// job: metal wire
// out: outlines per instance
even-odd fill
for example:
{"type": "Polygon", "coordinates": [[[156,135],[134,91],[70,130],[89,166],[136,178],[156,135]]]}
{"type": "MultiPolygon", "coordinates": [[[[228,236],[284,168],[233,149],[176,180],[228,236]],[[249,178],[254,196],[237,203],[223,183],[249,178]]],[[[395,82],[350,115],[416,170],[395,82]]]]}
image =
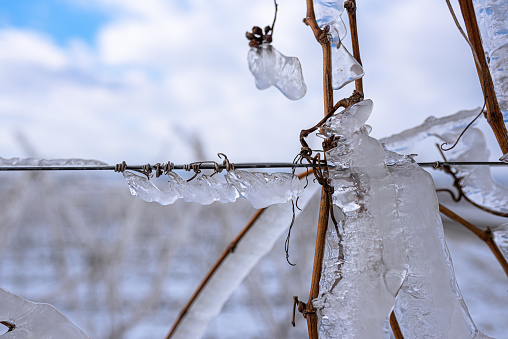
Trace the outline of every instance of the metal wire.
{"type": "MultiPolygon", "coordinates": [[[[100,165],[98,166],[0,166],[0,171],[105,171],[115,171],[115,166],[107,165],[100,165]]],[[[277,168],[314,168],[320,166],[325,168],[325,165],[312,164],[276,163],[235,163],[234,166],[237,169],[277,168]]],[[[508,163],[502,162],[466,162],[448,161],[444,162],[437,161],[433,162],[422,162],[416,163],[422,167],[434,167],[436,168],[442,165],[459,166],[508,166],[508,163]]],[[[124,169],[129,170],[143,170],[145,165],[129,165],[124,169]]],[[[212,164],[202,164],[199,169],[208,169],[212,170],[216,169],[216,165],[212,164]]],[[[174,165],[174,170],[185,170],[186,165],[174,165]]],[[[226,169],[226,165],[218,165],[221,170],[226,169]]],[[[331,164],[326,167],[335,168],[331,164]]],[[[387,166],[397,166],[395,164],[387,166]]]]}

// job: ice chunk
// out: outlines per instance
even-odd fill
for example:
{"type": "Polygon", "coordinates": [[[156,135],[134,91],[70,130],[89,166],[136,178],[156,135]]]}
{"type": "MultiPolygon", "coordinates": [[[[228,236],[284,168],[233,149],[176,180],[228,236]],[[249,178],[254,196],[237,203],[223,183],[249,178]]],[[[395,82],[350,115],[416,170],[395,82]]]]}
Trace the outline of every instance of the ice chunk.
{"type": "Polygon", "coordinates": [[[14,158],[6,159],[0,157],[0,166],[5,167],[14,167],[18,166],[23,167],[31,166],[29,167],[38,166],[98,166],[107,165],[106,163],[96,160],[74,159],[75,158],[67,159],[46,159],[24,158],[14,158]]]}
{"type": "Polygon", "coordinates": [[[499,161],[503,162],[508,163],[508,153],[505,154],[499,158],[499,161]]]}
{"type": "Polygon", "coordinates": [[[255,79],[256,87],[261,90],[273,86],[277,87],[286,97],[292,100],[297,100],[303,97],[306,93],[307,88],[304,80],[300,62],[297,57],[286,57],[278,51],[270,44],[263,44],[260,46],[251,48],[248,54],[248,60],[249,68],[255,79]]]}
{"type": "Polygon", "coordinates": [[[284,203],[299,196],[303,190],[303,186],[299,179],[292,174],[284,173],[277,173],[271,174],[256,172],[250,172],[237,170],[227,172],[225,177],[229,184],[235,187],[241,196],[250,201],[254,208],[262,208],[273,204],[284,203]]]}
{"type": "Polygon", "coordinates": [[[398,152],[409,148],[418,142],[430,136],[440,135],[453,128],[463,128],[470,123],[473,118],[480,113],[481,107],[473,110],[464,110],[452,115],[438,118],[431,116],[426,119],[423,124],[388,137],[379,140],[385,145],[387,149],[398,152]]]}
{"type": "Polygon", "coordinates": [[[210,176],[201,174],[195,179],[188,182],[173,171],[168,174],[170,180],[166,182],[157,181],[157,185],[143,174],[124,170],[123,174],[129,186],[132,195],[136,196],[148,202],[157,202],[163,205],[173,204],[178,198],[188,202],[195,202],[205,205],[218,201],[223,203],[234,202],[240,196],[250,201],[254,208],[263,208],[273,204],[284,203],[299,196],[303,190],[303,184],[296,176],[286,173],[275,173],[271,174],[256,172],[250,172],[238,170],[231,170],[225,176],[227,182],[222,182],[210,176]]]}
{"type": "MultiPolygon", "coordinates": [[[[468,198],[478,204],[496,211],[508,213],[508,188],[497,183],[493,178],[489,166],[454,166],[458,171],[457,175],[462,178],[461,183],[464,192],[468,198]]],[[[488,161],[490,152],[487,147],[485,138],[481,130],[474,128],[469,128],[464,134],[458,144],[452,149],[446,152],[448,161],[488,161]]],[[[461,128],[455,128],[441,135],[442,140],[452,144],[458,137],[462,130],[461,128]]]]}
{"type": "MultiPolygon", "coordinates": [[[[276,241],[287,229],[291,221],[292,207],[290,203],[273,205],[263,212],[241,241],[233,253],[226,258],[198,296],[173,334],[172,338],[193,339],[201,338],[210,320],[217,315],[234,291],[262,257],[269,253],[276,241]]],[[[320,198],[320,185],[311,184],[302,195],[299,200],[299,206],[304,210],[301,212],[296,208],[297,219],[296,223],[300,223],[300,213],[310,213],[307,207],[312,199],[313,203],[310,207],[315,211],[320,198]]]]}
{"type": "Polygon", "coordinates": [[[489,64],[489,68],[494,84],[496,94],[505,122],[508,121],[508,19],[508,3],[504,0],[473,0],[478,24],[482,38],[482,42],[489,64]]]}
{"type": "Polygon", "coordinates": [[[395,312],[405,338],[489,338],[478,331],[471,318],[460,292],[454,273],[452,262],[445,242],[441,219],[439,215],[438,204],[432,177],[418,166],[410,157],[403,157],[388,151],[387,156],[392,160],[398,157],[396,166],[390,166],[389,169],[397,185],[397,198],[399,202],[399,215],[409,247],[409,271],[406,279],[397,297],[395,312]]]}
{"type": "Polygon", "coordinates": [[[323,0],[314,0],[314,10],[317,23],[323,30],[325,26],[330,26],[330,30],[333,36],[337,38],[334,42],[342,41],[345,37],[347,33],[346,26],[342,20],[341,16],[344,10],[344,2],[340,0],[333,0],[329,1],[323,0]]]}
{"type": "Polygon", "coordinates": [[[383,148],[377,140],[368,136],[367,129],[363,127],[372,110],[372,100],[365,100],[333,116],[326,124],[322,132],[325,136],[335,135],[340,136],[337,142],[337,147],[327,152],[327,160],[340,167],[347,163],[346,170],[329,169],[330,183],[334,188],[333,202],[344,210],[344,219],[341,223],[341,240],[333,228],[328,231],[323,273],[320,282],[320,295],[312,302],[318,311],[320,338],[383,338],[385,321],[389,315],[395,302],[395,298],[404,280],[408,268],[407,247],[397,211],[396,183],[385,166],[385,156],[383,148]]]}
{"type": "Polygon", "coordinates": [[[336,39],[334,35],[331,49],[332,77],[332,86],[335,91],[354,81],[364,76],[364,72],[363,68],[353,56],[352,56],[341,42],[337,43],[335,41],[336,39]]]}
{"type": "Polygon", "coordinates": [[[506,223],[499,226],[492,228],[493,235],[494,237],[494,241],[501,251],[506,261],[507,260],[508,262],[508,223],[506,223]]]}
{"type": "Polygon", "coordinates": [[[4,339],[22,339],[43,338],[48,339],[55,338],[64,338],[89,339],[89,337],[53,306],[49,304],[31,302],[0,288],[0,298],[1,302],[0,311],[0,321],[15,325],[14,329],[0,336],[4,339]]]}

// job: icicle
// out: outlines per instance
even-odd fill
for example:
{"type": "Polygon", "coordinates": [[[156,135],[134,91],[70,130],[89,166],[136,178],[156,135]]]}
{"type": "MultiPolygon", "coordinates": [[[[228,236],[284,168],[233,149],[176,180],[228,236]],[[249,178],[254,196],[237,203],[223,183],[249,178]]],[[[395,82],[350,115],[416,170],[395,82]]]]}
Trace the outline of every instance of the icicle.
{"type": "Polygon", "coordinates": [[[501,251],[506,261],[507,260],[508,262],[508,223],[506,223],[492,228],[492,230],[494,238],[494,241],[501,251]]]}
{"type": "Polygon", "coordinates": [[[397,213],[396,189],[393,178],[386,169],[384,150],[377,140],[368,136],[367,131],[364,125],[372,110],[372,100],[364,100],[331,118],[325,125],[322,132],[326,136],[335,135],[340,136],[337,147],[327,152],[327,160],[339,167],[347,167],[345,171],[330,169],[331,184],[334,188],[333,202],[342,208],[345,215],[342,225],[342,242],[333,232],[329,232],[327,242],[335,258],[327,258],[326,269],[322,275],[320,285],[320,296],[313,302],[318,311],[320,338],[384,338],[384,324],[394,305],[396,296],[405,277],[407,269],[407,247],[397,213]]]}
{"type": "Polygon", "coordinates": [[[143,174],[128,171],[124,171],[124,176],[129,186],[132,195],[136,196],[148,202],[157,202],[163,205],[173,204],[177,199],[182,199],[188,202],[195,202],[205,205],[218,201],[223,203],[234,202],[238,197],[242,197],[250,201],[254,208],[263,208],[273,204],[284,203],[299,196],[303,190],[303,184],[296,176],[286,173],[276,173],[272,174],[234,170],[228,172],[225,176],[227,182],[221,182],[208,175],[200,175],[189,183],[173,171],[168,174],[170,181],[156,185],[143,174]]]}
{"type": "MultiPolygon", "coordinates": [[[[460,182],[467,197],[478,204],[496,211],[508,213],[508,188],[501,185],[494,180],[488,166],[456,166],[458,176],[463,178],[460,182]]],[[[461,140],[453,149],[449,150],[446,154],[449,161],[488,161],[490,153],[487,147],[484,135],[478,128],[469,128],[463,136],[461,140]]],[[[456,139],[463,129],[457,128],[441,135],[441,139],[451,144],[456,139]]]]}
{"type": "Polygon", "coordinates": [[[1,302],[0,313],[0,320],[15,325],[13,330],[0,336],[6,339],[56,338],[64,338],[89,339],[89,337],[53,306],[49,304],[31,302],[9,292],[0,287],[0,298],[1,302]]]}
{"type": "Polygon", "coordinates": [[[359,64],[355,58],[350,54],[342,43],[337,44],[333,41],[332,46],[332,86],[335,91],[343,87],[349,83],[363,77],[364,75],[363,67],[359,64]]]}
{"type": "Polygon", "coordinates": [[[406,157],[387,151],[387,162],[397,163],[397,166],[390,166],[389,169],[397,185],[397,198],[399,202],[399,217],[404,226],[403,231],[409,244],[409,271],[406,279],[397,297],[395,312],[405,338],[427,338],[431,339],[452,338],[489,338],[477,330],[470,316],[461,294],[455,278],[452,262],[445,242],[441,219],[439,215],[438,204],[432,177],[418,166],[410,157],[406,157]]]}
{"type": "Polygon", "coordinates": [[[472,110],[464,110],[452,115],[438,118],[431,116],[426,119],[423,124],[388,137],[379,140],[385,145],[387,149],[398,152],[410,148],[418,142],[430,136],[434,136],[438,134],[443,134],[448,130],[454,128],[464,128],[480,112],[481,108],[479,108],[472,110]]]}
{"type": "MultiPolygon", "coordinates": [[[[290,203],[273,205],[265,210],[239,244],[232,255],[228,256],[225,261],[221,264],[206,286],[201,292],[186,314],[183,320],[177,328],[172,338],[192,339],[201,338],[210,320],[218,314],[225,303],[247,275],[259,261],[265,255],[271,250],[277,240],[287,229],[291,221],[292,207],[290,203]]],[[[298,203],[304,212],[296,210],[296,214],[309,213],[306,207],[313,200],[312,209],[316,210],[316,205],[320,198],[320,186],[311,184],[300,198],[298,203]]]]}
{"type": "Polygon", "coordinates": [[[482,42],[489,64],[489,68],[494,84],[497,99],[504,117],[504,121],[508,122],[508,23],[507,19],[508,15],[508,3],[504,0],[473,0],[480,31],[482,38],[482,42]]]}
{"type": "Polygon", "coordinates": [[[304,80],[300,62],[297,57],[286,57],[278,51],[270,44],[263,44],[260,46],[251,48],[248,54],[248,60],[249,68],[255,79],[256,87],[261,90],[273,86],[277,87],[286,97],[292,100],[297,100],[303,97],[306,93],[307,88],[304,80]]]}
{"type": "Polygon", "coordinates": [[[28,166],[96,166],[107,165],[106,163],[99,161],[95,160],[75,159],[46,159],[24,158],[16,158],[6,159],[0,157],[0,166],[21,166],[19,167],[28,166]]]}

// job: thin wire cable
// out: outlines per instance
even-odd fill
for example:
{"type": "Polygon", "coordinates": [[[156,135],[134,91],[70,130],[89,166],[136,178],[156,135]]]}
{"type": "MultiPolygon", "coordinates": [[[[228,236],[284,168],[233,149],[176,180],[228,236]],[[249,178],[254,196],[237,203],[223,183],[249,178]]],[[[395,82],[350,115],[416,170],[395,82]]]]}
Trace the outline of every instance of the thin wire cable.
{"type": "MultiPolygon", "coordinates": [[[[109,171],[107,170],[115,171],[116,166],[106,165],[100,165],[98,166],[0,166],[0,172],[3,171],[109,171]]],[[[333,165],[300,163],[295,164],[291,163],[235,163],[234,165],[235,169],[246,169],[269,168],[312,168],[321,167],[336,168],[333,165]]],[[[508,166],[508,163],[504,162],[470,162],[448,161],[444,162],[440,161],[435,161],[433,162],[418,162],[417,164],[422,167],[433,167],[437,165],[464,166],[508,166]]],[[[142,171],[146,165],[126,165],[123,170],[137,170],[142,171]]],[[[216,170],[217,166],[213,164],[202,164],[199,169],[216,170]]],[[[185,170],[188,165],[174,165],[173,170],[185,170]]],[[[226,165],[217,165],[222,170],[226,169],[226,165]]],[[[336,170],[342,170],[341,168],[337,167],[336,170]]],[[[395,164],[387,166],[397,166],[395,164]]]]}

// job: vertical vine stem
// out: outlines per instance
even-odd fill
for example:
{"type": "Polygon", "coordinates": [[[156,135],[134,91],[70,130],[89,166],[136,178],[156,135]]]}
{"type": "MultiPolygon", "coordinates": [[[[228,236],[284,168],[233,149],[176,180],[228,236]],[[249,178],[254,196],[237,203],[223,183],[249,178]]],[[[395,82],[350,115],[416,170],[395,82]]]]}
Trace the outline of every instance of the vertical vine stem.
{"type": "MultiPolygon", "coordinates": [[[[356,14],[356,0],[346,0],[344,5],[348,13],[349,23],[351,35],[353,54],[354,57],[361,66],[362,64],[360,54],[359,41],[358,36],[356,14]]],[[[360,78],[355,81],[355,87],[358,92],[363,93],[363,80],[364,79],[360,78]]]]}
{"type": "Polygon", "coordinates": [[[486,100],[487,110],[486,118],[494,133],[501,149],[504,154],[508,153],[508,133],[496,96],[493,83],[486,59],[476,18],[473,5],[471,0],[459,0],[460,7],[465,24],[469,39],[473,49],[473,53],[477,55],[479,64],[476,64],[477,71],[484,96],[486,100]]]}
{"type": "Polygon", "coordinates": [[[439,203],[439,208],[440,212],[449,218],[459,223],[475,234],[479,238],[487,244],[502,267],[506,275],[508,276],[508,264],[502,253],[495,242],[493,238],[492,231],[488,227],[484,230],[482,230],[453,212],[444,206],[439,203]]]}

